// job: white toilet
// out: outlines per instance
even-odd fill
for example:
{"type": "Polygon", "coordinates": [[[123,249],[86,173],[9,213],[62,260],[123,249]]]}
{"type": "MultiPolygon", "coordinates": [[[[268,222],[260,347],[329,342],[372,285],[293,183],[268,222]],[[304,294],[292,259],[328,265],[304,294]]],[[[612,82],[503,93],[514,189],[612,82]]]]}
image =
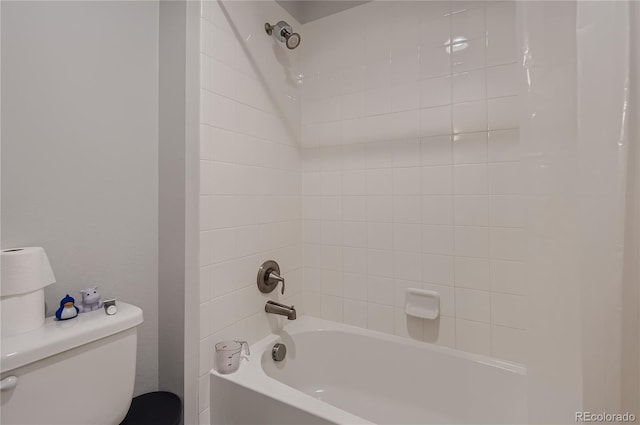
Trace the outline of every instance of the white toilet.
{"type": "Polygon", "coordinates": [[[136,364],[137,326],[143,322],[142,310],[135,306],[118,301],[116,315],[107,315],[103,309],[81,314],[76,318],[65,321],[57,321],[52,317],[47,318],[43,326],[32,331],[1,339],[1,392],[0,421],[1,425],[26,424],[83,424],[119,424],[124,418],[130,406],[134,385],[136,364]]]}

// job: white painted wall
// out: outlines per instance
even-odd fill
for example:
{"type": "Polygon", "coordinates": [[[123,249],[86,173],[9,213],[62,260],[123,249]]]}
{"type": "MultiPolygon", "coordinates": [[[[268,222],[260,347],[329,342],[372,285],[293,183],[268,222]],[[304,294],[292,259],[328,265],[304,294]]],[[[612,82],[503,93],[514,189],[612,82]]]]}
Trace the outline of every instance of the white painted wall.
{"type": "Polygon", "coordinates": [[[305,307],[308,314],[367,328],[519,362],[524,362],[526,293],[522,273],[523,252],[517,83],[518,74],[514,3],[454,2],[371,2],[303,25],[303,60],[303,220],[305,307]],[[404,312],[404,290],[409,287],[435,290],[441,295],[441,318],[431,321],[408,317],[404,312]]]}
{"type": "Polygon", "coordinates": [[[209,421],[209,371],[213,366],[214,343],[231,339],[244,339],[252,343],[281,326],[283,319],[263,312],[266,299],[281,300],[303,311],[301,304],[302,277],[300,243],[300,127],[299,50],[291,51],[264,33],[264,23],[286,20],[298,30],[301,26],[274,1],[225,2],[205,1],[202,5],[201,35],[200,216],[200,316],[199,408],[201,425],[209,421]],[[270,259],[277,260],[286,279],[286,291],[283,297],[278,291],[263,296],[256,286],[256,276],[260,263],[270,259]]]}
{"type": "Polygon", "coordinates": [[[46,248],[58,281],[46,289],[46,300],[50,313],[67,292],[77,297],[80,289],[97,283],[104,298],[112,297],[138,305],[144,310],[144,323],[139,330],[136,394],[157,389],[158,382],[158,275],[158,2],[2,2],[2,240],[2,248],[25,245],[40,245],[46,248]]]}

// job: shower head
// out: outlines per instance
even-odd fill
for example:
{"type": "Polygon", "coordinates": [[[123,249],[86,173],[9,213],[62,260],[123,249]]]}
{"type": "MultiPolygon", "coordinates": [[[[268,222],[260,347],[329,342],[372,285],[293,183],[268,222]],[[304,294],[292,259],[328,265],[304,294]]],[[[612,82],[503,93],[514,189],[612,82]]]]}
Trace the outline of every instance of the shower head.
{"type": "Polygon", "coordinates": [[[298,33],[294,33],[291,26],[287,22],[283,21],[279,21],[277,24],[273,25],[265,22],[265,30],[268,35],[272,35],[279,41],[284,43],[288,49],[294,49],[299,46],[301,41],[301,37],[298,33]]]}

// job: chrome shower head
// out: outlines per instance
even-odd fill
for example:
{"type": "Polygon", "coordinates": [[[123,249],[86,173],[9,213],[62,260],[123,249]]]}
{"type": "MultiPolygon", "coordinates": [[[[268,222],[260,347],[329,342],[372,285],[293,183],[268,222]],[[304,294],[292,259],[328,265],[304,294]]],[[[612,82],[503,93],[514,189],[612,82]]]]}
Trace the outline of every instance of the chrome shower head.
{"type": "Polygon", "coordinates": [[[285,43],[288,49],[294,49],[299,46],[301,41],[301,37],[298,33],[294,33],[291,26],[287,22],[283,21],[279,21],[277,24],[273,25],[265,22],[265,30],[268,35],[272,35],[279,41],[285,43]]]}

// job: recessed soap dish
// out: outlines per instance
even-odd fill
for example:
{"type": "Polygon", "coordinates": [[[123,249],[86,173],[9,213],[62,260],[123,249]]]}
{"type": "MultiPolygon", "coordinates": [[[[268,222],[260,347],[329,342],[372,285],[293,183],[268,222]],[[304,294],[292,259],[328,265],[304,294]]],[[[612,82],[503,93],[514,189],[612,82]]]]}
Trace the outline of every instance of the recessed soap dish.
{"type": "Polygon", "coordinates": [[[414,288],[406,288],[406,294],[405,311],[407,315],[428,319],[436,319],[439,315],[439,307],[440,297],[438,292],[414,288]]]}

